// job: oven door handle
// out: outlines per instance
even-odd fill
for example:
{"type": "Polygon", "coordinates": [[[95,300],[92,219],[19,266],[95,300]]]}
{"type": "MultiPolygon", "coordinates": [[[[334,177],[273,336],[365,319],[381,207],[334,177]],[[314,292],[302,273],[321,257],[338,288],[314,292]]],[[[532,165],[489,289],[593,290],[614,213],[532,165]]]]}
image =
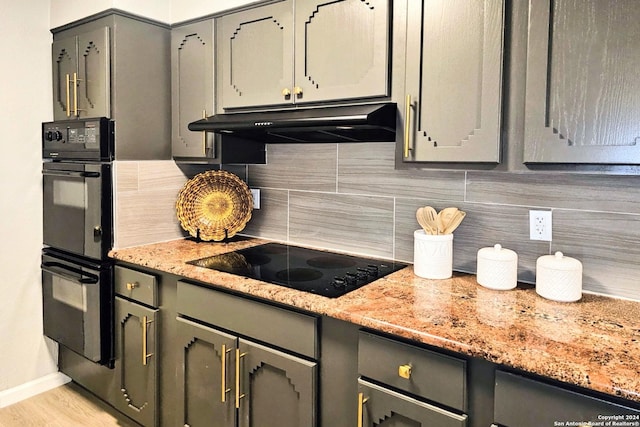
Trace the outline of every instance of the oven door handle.
{"type": "Polygon", "coordinates": [[[99,280],[99,276],[85,272],[80,269],[56,262],[44,262],[40,265],[42,270],[54,275],[82,284],[96,284],[99,280]],[[79,278],[67,272],[71,272],[80,275],[79,278]]]}
{"type": "Polygon", "coordinates": [[[97,172],[75,171],[60,170],[43,170],[43,175],[58,176],[68,177],[89,178],[99,178],[101,173],[97,172]]]}

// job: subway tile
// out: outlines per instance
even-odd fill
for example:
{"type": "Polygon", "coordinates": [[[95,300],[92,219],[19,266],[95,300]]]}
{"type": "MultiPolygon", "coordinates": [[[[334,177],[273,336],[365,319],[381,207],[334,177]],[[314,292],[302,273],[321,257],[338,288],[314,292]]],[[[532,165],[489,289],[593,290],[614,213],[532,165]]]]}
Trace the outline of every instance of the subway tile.
{"type": "Polygon", "coordinates": [[[462,201],[464,197],[465,171],[427,170],[416,169],[408,170],[395,170],[395,143],[362,143],[360,144],[343,144],[338,146],[338,193],[348,193],[405,197],[413,197],[457,200],[462,201]]]}
{"type": "Polygon", "coordinates": [[[500,244],[504,247],[515,251],[518,255],[518,280],[532,284],[535,280],[535,262],[539,256],[549,254],[550,242],[535,241],[529,240],[529,216],[527,207],[522,207],[441,201],[436,201],[428,199],[397,199],[396,204],[396,217],[395,236],[396,258],[413,262],[413,232],[420,228],[415,218],[415,214],[418,207],[429,205],[434,206],[438,211],[445,207],[454,206],[466,212],[466,216],[459,227],[454,231],[454,270],[472,273],[477,272],[477,251],[481,248],[500,244]]]}
{"type": "Polygon", "coordinates": [[[331,192],[335,192],[336,186],[337,149],[334,143],[327,144],[267,144],[267,165],[249,165],[248,177],[250,186],[254,187],[331,192]]]}
{"type": "Polygon", "coordinates": [[[379,257],[389,258],[393,257],[393,218],[394,202],[392,198],[292,191],[290,195],[289,210],[289,240],[296,243],[330,249],[379,257]]]}
{"type": "Polygon", "coordinates": [[[640,300],[640,216],[633,214],[620,214],[566,210],[559,209],[553,211],[553,232],[552,251],[560,251],[581,261],[583,266],[583,289],[606,294],[626,297],[640,300]]]}
{"type": "Polygon", "coordinates": [[[241,234],[251,236],[284,241],[288,240],[288,190],[260,189],[260,209],[254,209],[252,213],[252,217],[241,234]]]}
{"type": "Polygon", "coordinates": [[[466,201],[474,202],[538,206],[558,208],[615,212],[640,213],[640,176],[626,176],[582,175],[553,173],[511,173],[467,172],[467,184],[466,201]]]}

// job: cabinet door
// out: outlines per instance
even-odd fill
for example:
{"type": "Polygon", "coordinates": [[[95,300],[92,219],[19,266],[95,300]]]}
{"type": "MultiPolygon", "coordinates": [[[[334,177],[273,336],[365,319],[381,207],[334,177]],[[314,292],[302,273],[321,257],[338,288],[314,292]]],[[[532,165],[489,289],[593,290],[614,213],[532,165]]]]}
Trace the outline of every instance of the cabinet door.
{"type": "Polygon", "coordinates": [[[114,402],[116,408],[144,426],[156,426],[157,396],[157,354],[158,310],[149,308],[118,297],[115,297],[115,364],[116,388],[114,402]]]}
{"type": "Polygon", "coordinates": [[[267,347],[240,339],[236,355],[237,371],[241,374],[236,380],[236,396],[239,408],[239,427],[294,427],[316,427],[316,398],[317,364],[267,347]]]}
{"type": "Polygon", "coordinates": [[[403,156],[404,161],[439,162],[485,162],[496,163],[500,161],[500,133],[503,37],[504,27],[503,0],[426,0],[408,2],[407,58],[406,64],[405,130],[403,156]]]}
{"type": "Polygon", "coordinates": [[[361,419],[362,425],[368,427],[429,427],[433,426],[444,427],[463,427],[467,425],[467,416],[453,413],[437,407],[359,379],[358,414],[361,419]]]}
{"type": "Polygon", "coordinates": [[[389,81],[390,19],[389,0],[370,0],[366,2],[359,0],[297,0],[295,6],[295,81],[294,94],[295,102],[306,102],[382,96],[388,95],[389,81]]]}
{"type": "Polygon", "coordinates": [[[200,426],[215,427],[235,427],[235,406],[233,390],[233,363],[235,359],[236,337],[221,332],[185,319],[177,318],[178,326],[178,340],[180,347],[177,373],[178,419],[176,425],[194,427],[200,426]]]}
{"type": "Polygon", "coordinates": [[[111,117],[110,102],[110,58],[109,27],[104,27],[99,29],[78,35],[78,80],[76,89],[77,105],[74,101],[74,109],[79,118],[111,117]]]}
{"type": "Polygon", "coordinates": [[[291,95],[293,79],[293,25],[291,1],[284,1],[223,16],[219,22],[216,44],[218,48],[216,59],[218,67],[222,108],[249,107],[291,103],[291,95]]]}
{"type": "Polygon", "coordinates": [[[620,0],[613,3],[596,0],[543,0],[529,2],[529,34],[526,83],[525,143],[524,163],[640,164],[640,91],[638,43],[640,32],[640,3],[635,0],[620,0]]]}
{"type": "Polygon", "coordinates": [[[214,50],[213,43],[213,19],[181,27],[174,28],[171,35],[172,83],[172,157],[211,157],[212,134],[194,132],[187,129],[189,123],[214,114],[213,87],[214,78],[213,71],[214,64],[213,59],[214,50]]]}
{"type": "Polygon", "coordinates": [[[78,73],[77,54],[77,37],[69,37],[64,39],[52,42],[52,63],[53,85],[53,106],[54,120],[65,120],[72,116],[73,89],[71,83],[73,76],[78,73]]]}

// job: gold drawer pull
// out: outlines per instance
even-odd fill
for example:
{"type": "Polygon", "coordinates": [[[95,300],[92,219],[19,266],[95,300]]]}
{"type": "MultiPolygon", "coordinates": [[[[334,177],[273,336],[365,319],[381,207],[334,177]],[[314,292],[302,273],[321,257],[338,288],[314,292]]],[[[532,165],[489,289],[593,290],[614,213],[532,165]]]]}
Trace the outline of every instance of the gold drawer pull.
{"type": "Polygon", "coordinates": [[[284,88],[281,93],[284,98],[287,99],[291,96],[291,90],[288,88],[284,88]]]}
{"type": "Polygon", "coordinates": [[[240,375],[240,368],[241,358],[246,356],[247,352],[241,354],[240,349],[236,349],[235,384],[235,406],[238,410],[240,407],[240,399],[244,398],[245,394],[240,392],[240,384],[241,380],[240,375]]]}
{"type": "Polygon", "coordinates": [[[299,98],[302,97],[303,91],[303,89],[301,87],[297,86],[295,86],[293,91],[295,95],[299,98]]]}
{"type": "Polygon", "coordinates": [[[126,285],[127,289],[130,291],[134,290],[137,287],[139,287],[139,284],[136,282],[128,282],[126,285]]]}
{"type": "Polygon", "coordinates": [[[410,145],[411,129],[411,112],[412,108],[411,99],[411,95],[407,94],[406,98],[405,111],[405,119],[404,140],[404,144],[403,157],[408,159],[411,149],[410,145]]]}
{"type": "Polygon", "coordinates": [[[153,320],[148,320],[148,316],[143,316],[142,321],[142,363],[145,367],[148,363],[148,359],[155,353],[147,353],[147,339],[148,331],[147,329],[149,324],[153,323],[153,320]]]}
{"type": "Polygon", "coordinates": [[[359,393],[358,394],[358,419],[357,423],[358,427],[363,427],[363,419],[364,405],[369,399],[370,398],[365,398],[363,393],[361,392],[359,393]]]}
{"type": "Polygon", "coordinates": [[[410,379],[412,370],[412,366],[408,364],[404,364],[406,365],[400,365],[398,368],[398,374],[401,378],[410,379]]]}

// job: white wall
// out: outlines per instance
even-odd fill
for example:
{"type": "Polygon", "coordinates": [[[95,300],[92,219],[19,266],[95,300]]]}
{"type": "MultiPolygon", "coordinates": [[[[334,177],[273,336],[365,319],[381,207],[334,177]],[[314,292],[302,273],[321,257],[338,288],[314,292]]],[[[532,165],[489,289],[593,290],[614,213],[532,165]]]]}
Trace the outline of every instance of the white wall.
{"type": "Polygon", "coordinates": [[[42,245],[42,215],[40,130],[41,122],[51,120],[51,81],[49,15],[49,0],[36,0],[13,2],[2,0],[0,19],[0,126],[2,130],[0,166],[0,392],[57,371],[57,346],[42,336],[40,257],[42,245]]]}

